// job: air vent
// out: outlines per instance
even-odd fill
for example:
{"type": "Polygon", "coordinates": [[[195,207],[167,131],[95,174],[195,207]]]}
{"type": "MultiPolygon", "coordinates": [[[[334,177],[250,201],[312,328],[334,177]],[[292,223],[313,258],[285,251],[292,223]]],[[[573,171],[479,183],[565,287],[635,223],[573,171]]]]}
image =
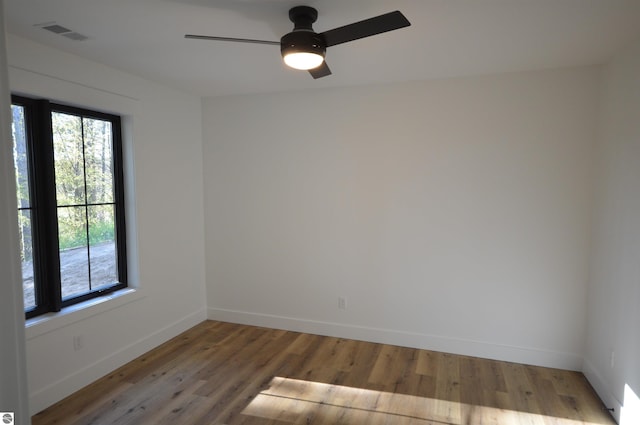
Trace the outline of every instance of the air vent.
{"type": "Polygon", "coordinates": [[[42,28],[57,34],[61,34],[71,32],[71,30],[60,25],[54,24],[53,25],[43,26],[42,28]]]}
{"type": "Polygon", "coordinates": [[[60,35],[75,41],[83,41],[88,39],[88,37],[56,23],[57,22],[48,22],[34,25],[35,26],[51,32],[55,34],[60,35]]]}

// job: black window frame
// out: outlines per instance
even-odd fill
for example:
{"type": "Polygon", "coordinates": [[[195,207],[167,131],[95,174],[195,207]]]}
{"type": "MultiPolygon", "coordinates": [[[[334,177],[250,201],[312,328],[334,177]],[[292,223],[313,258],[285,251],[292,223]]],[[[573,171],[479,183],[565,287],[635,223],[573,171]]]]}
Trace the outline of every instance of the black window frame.
{"type": "MultiPolygon", "coordinates": [[[[24,114],[28,169],[30,185],[32,240],[34,276],[35,307],[25,310],[25,317],[29,319],[50,312],[58,312],[66,307],[122,289],[127,287],[127,268],[124,175],[124,168],[120,116],[80,107],[61,104],[45,99],[36,99],[19,95],[11,95],[11,103],[23,108],[24,114]],[[96,289],[63,300],[60,271],[60,253],[59,249],[52,118],[54,111],[62,113],[108,121],[112,123],[113,175],[113,199],[114,215],[116,254],[118,281],[109,286],[96,289]]],[[[85,206],[92,205],[85,199],[85,206]]]]}

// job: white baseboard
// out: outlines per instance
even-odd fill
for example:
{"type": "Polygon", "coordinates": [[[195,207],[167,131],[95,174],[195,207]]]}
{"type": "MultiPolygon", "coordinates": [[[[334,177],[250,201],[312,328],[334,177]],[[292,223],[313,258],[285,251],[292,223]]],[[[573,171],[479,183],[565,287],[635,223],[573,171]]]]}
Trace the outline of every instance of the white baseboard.
{"type": "Polygon", "coordinates": [[[208,308],[208,319],[215,320],[315,334],[409,347],[498,360],[569,370],[580,371],[582,367],[582,357],[575,354],[549,351],[446,337],[429,335],[411,332],[318,321],[216,308],[208,308]]]}
{"type": "Polygon", "coordinates": [[[104,376],[121,366],[207,319],[206,318],[206,310],[202,309],[164,327],[142,339],[134,343],[124,347],[62,379],[34,392],[30,393],[29,402],[30,414],[33,415],[66,397],[74,392],[104,376]]]}

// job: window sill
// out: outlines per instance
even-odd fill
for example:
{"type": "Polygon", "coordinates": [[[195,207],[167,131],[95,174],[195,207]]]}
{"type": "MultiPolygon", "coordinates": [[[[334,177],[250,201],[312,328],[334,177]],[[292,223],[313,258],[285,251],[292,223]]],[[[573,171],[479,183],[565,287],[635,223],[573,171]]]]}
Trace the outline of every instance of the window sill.
{"type": "Polygon", "coordinates": [[[26,339],[29,340],[99,314],[118,308],[127,304],[144,298],[143,292],[138,289],[130,288],[126,288],[67,307],[63,308],[60,312],[49,313],[26,320],[25,327],[26,339]]]}

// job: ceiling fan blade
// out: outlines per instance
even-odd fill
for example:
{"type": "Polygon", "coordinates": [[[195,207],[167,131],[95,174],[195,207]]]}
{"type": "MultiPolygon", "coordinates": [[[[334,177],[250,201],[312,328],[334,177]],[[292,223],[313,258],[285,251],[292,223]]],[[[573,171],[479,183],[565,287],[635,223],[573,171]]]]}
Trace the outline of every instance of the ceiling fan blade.
{"type": "Polygon", "coordinates": [[[280,45],[280,41],[276,41],[260,40],[250,39],[236,38],[226,37],[210,36],[202,35],[186,34],[184,37],[188,39],[210,40],[217,41],[225,41],[247,43],[259,44],[276,45],[280,45]]]}
{"type": "Polygon", "coordinates": [[[315,68],[311,69],[308,70],[312,77],[315,79],[321,78],[332,74],[332,73],[325,60],[320,66],[319,66],[315,68]]]}
{"type": "Polygon", "coordinates": [[[395,11],[389,13],[326,31],[320,34],[325,38],[327,47],[367,37],[386,32],[406,27],[411,25],[405,16],[399,11],[395,11]]]}

